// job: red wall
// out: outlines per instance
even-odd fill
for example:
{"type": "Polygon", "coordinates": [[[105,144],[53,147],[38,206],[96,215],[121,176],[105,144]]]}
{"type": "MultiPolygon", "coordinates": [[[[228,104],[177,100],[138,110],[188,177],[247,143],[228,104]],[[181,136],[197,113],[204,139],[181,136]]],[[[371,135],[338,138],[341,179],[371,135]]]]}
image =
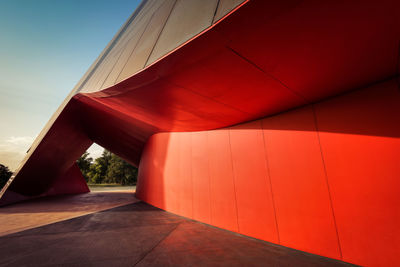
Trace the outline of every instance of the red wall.
{"type": "Polygon", "coordinates": [[[174,213],[246,235],[301,250],[362,265],[377,266],[387,266],[400,265],[400,260],[397,254],[400,249],[400,158],[400,91],[395,79],[377,85],[274,116],[224,129],[198,132],[170,133],[159,133],[152,136],[147,143],[140,163],[137,196],[148,203],[174,213]]]}

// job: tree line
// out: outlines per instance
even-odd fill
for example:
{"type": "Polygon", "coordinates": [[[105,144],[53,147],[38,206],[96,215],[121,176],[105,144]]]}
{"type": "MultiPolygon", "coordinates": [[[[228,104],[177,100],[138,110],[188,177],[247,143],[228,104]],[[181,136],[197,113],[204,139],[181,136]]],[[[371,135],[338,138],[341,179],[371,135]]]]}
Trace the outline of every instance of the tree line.
{"type": "MultiPolygon", "coordinates": [[[[90,157],[88,152],[86,152],[76,161],[87,183],[92,184],[112,184],[131,185],[135,185],[137,181],[137,177],[138,169],[111,152],[104,149],[102,156],[94,160],[90,157]]],[[[12,173],[7,166],[0,164],[0,190],[7,182],[12,175],[12,173]]]]}
{"type": "Polygon", "coordinates": [[[12,175],[12,173],[6,165],[0,164],[0,191],[7,182],[12,175]]]}
{"type": "Polygon", "coordinates": [[[92,184],[110,184],[131,185],[135,185],[137,181],[137,177],[138,169],[116,155],[107,150],[104,150],[101,156],[94,160],[90,157],[88,152],[86,152],[76,161],[87,183],[92,184]]]}

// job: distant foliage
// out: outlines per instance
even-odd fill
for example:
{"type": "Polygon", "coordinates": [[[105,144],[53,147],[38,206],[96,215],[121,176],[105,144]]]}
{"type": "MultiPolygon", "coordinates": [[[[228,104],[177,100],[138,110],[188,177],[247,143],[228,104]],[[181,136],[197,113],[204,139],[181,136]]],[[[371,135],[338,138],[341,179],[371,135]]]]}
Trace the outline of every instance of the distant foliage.
{"type": "Polygon", "coordinates": [[[109,162],[109,166],[106,173],[105,178],[105,182],[108,183],[117,183],[123,185],[131,185],[136,184],[137,178],[137,168],[131,165],[125,161],[114,154],[112,154],[109,162]]]}
{"type": "Polygon", "coordinates": [[[9,169],[9,168],[1,164],[0,165],[0,191],[7,182],[12,175],[12,173],[9,169]]]}
{"type": "Polygon", "coordinates": [[[92,164],[93,159],[90,157],[88,152],[85,152],[77,161],[77,163],[87,183],[89,179],[88,173],[92,164]]]}
{"type": "Polygon", "coordinates": [[[105,183],[105,179],[106,173],[109,167],[110,163],[111,156],[111,152],[104,150],[101,157],[97,158],[94,162],[90,167],[88,174],[89,178],[89,183],[105,183]]]}
{"type": "Polygon", "coordinates": [[[109,183],[125,185],[132,185],[136,184],[137,178],[137,168],[131,165],[119,157],[109,151],[104,150],[101,157],[94,160],[90,158],[88,153],[86,152],[76,161],[81,170],[83,175],[88,183],[96,184],[105,183],[109,183]]]}

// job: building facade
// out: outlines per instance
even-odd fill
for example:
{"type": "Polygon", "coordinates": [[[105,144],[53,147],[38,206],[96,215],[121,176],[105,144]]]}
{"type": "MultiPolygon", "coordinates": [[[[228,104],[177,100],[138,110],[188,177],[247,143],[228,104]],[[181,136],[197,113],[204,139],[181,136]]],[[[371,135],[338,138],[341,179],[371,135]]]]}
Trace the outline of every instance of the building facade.
{"type": "Polygon", "coordinates": [[[341,1],[252,0],[144,0],[82,78],[37,138],[20,167],[0,194],[0,205],[38,196],[87,192],[88,188],[74,161],[94,142],[104,147],[139,167],[137,198],[170,212],[235,232],[292,248],[361,265],[372,266],[399,266],[400,232],[400,89],[399,81],[400,3],[394,0],[341,1]]]}

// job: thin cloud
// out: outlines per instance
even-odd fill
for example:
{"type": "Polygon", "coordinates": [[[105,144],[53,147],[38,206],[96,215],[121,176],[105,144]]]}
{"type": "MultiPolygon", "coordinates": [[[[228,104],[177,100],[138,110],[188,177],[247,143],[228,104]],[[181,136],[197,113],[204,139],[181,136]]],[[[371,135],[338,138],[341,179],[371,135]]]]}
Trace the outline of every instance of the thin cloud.
{"type": "Polygon", "coordinates": [[[18,166],[25,156],[27,151],[31,145],[35,137],[27,136],[12,136],[4,140],[0,140],[0,163],[8,166],[11,170],[15,170],[18,166]]]}
{"type": "Polygon", "coordinates": [[[30,136],[22,136],[18,137],[12,136],[6,140],[7,143],[11,143],[11,144],[20,146],[21,145],[29,145],[33,143],[34,138],[30,136]]]}

